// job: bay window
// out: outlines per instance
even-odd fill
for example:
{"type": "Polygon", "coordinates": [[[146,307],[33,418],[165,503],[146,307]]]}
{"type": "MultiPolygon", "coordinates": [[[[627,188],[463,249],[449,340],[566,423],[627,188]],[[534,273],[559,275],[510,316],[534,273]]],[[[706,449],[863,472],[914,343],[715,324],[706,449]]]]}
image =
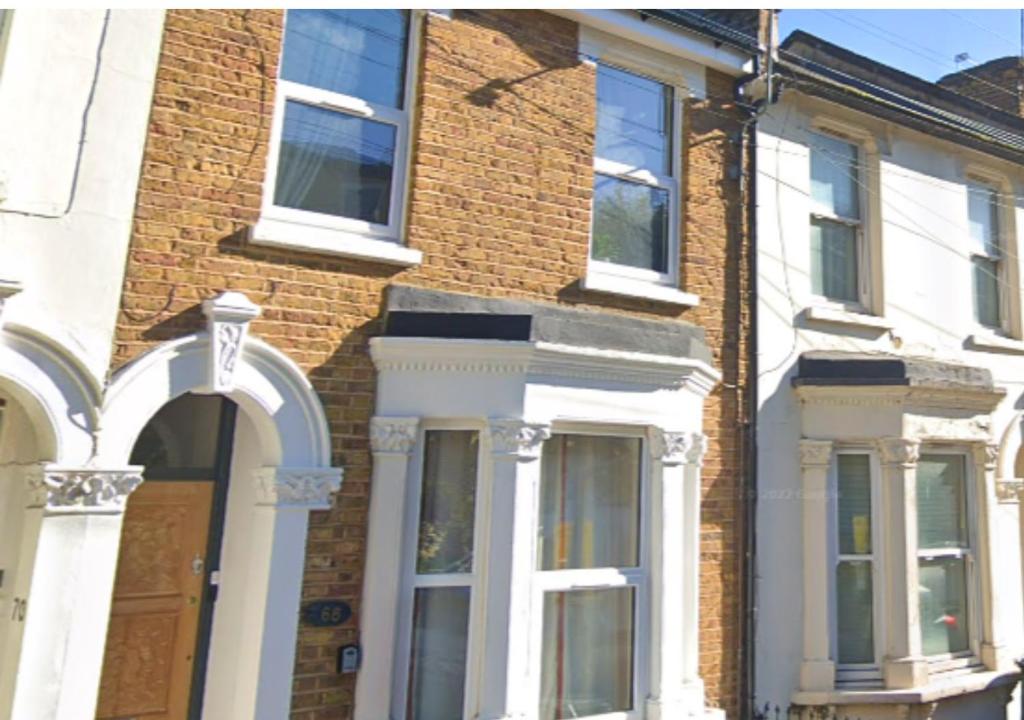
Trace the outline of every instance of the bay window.
{"type": "Polygon", "coordinates": [[[646,604],[642,519],[643,490],[642,439],[578,434],[554,434],[544,445],[542,456],[536,587],[541,599],[541,656],[540,720],[602,716],[619,712],[625,718],[638,707],[638,620],[646,604]]]}
{"type": "Polygon", "coordinates": [[[262,214],[253,234],[253,242],[304,247],[311,250],[370,257],[392,262],[412,260],[411,251],[400,246],[403,220],[418,16],[407,10],[292,10],[287,10],[262,214]]]}
{"type": "Polygon", "coordinates": [[[971,598],[975,572],[972,549],[966,459],[960,454],[922,454],[918,463],[917,478],[918,559],[920,624],[922,651],[926,656],[953,656],[971,654],[973,648],[972,639],[971,598]]]}

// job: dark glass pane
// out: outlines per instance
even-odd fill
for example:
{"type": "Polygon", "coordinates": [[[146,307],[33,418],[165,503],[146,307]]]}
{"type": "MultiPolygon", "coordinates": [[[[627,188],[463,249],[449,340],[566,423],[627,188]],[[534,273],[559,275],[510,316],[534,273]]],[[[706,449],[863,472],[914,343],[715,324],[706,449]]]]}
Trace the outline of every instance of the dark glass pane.
{"type": "Polygon", "coordinates": [[[606,567],[636,567],[639,561],[641,439],[561,434],[546,442],[543,449],[539,530],[539,568],[543,570],[606,567]]]}
{"type": "Polygon", "coordinates": [[[407,716],[409,720],[462,720],[466,670],[470,591],[469,587],[416,588],[415,595],[407,716]]]}
{"type": "Polygon", "coordinates": [[[388,223],[396,138],[396,126],[294,102],[287,102],[282,137],[274,201],[276,205],[360,220],[383,225],[388,223]]]}
{"type": "Polygon", "coordinates": [[[962,652],[969,649],[968,631],[969,627],[965,559],[953,557],[919,561],[919,576],[920,622],[923,651],[925,655],[931,655],[962,652]]]}
{"type": "Polygon", "coordinates": [[[559,720],[563,718],[577,718],[632,710],[634,642],[634,590],[630,586],[595,590],[580,590],[545,593],[542,657],[541,720],[559,720]]]}
{"type": "Polygon", "coordinates": [[[997,257],[1000,251],[998,210],[999,206],[999,196],[995,190],[983,186],[969,185],[967,189],[969,201],[968,214],[969,235],[972,252],[997,257]]]}
{"type": "Polygon", "coordinates": [[[812,219],[811,224],[811,274],[812,292],[831,299],[849,302],[858,302],[858,279],[857,230],[847,225],[822,219],[812,219]]]}
{"type": "Polygon", "coordinates": [[[597,126],[595,155],[599,158],[625,164],[631,168],[646,169],[657,175],[671,175],[672,88],[659,82],[602,64],[597,68],[597,126]]]}
{"type": "Polygon", "coordinates": [[[203,395],[185,394],[166,404],[144,427],[133,448],[130,460],[131,465],[141,465],[154,473],[164,469],[173,468],[196,470],[208,470],[212,473],[215,466],[223,398],[216,395],[203,395]]]}
{"type": "Polygon", "coordinates": [[[858,664],[874,663],[872,563],[868,561],[842,561],[837,568],[837,603],[838,659],[839,663],[858,664]]]}
{"type": "Polygon", "coordinates": [[[975,256],[972,259],[975,318],[979,324],[989,327],[998,329],[1002,326],[1000,321],[998,263],[985,257],[975,256]]]}
{"type": "Polygon", "coordinates": [[[397,108],[402,108],[409,14],[406,10],[350,10],[288,10],[285,28],[285,46],[280,75],[283,79],[359,98],[371,103],[397,108]]]}
{"type": "Polygon", "coordinates": [[[963,548],[969,547],[966,506],[965,463],[963,455],[921,455],[917,469],[917,493],[918,543],[920,549],[963,548]]]}
{"type": "Polygon", "coordinates": [[[838,476],[839,553],[846,555],[865,555],[871,553],[871,492],[870,459],[868,455],[841,454],[837,456],[838,476]]]}
{"type": "Polygon", "coordinates": [[[592,257],[596,260],[666,273],[669,233],[669,192],[663,189],[617,179],[595,173],[592,257]]]}
{"type": "Polygon", "coordinates": [[[417,564],[417,573],[472,573],[473,556],[475,497],[477,475],[478,433],[471,431],[427,431],[422,485],[417,564]]]}

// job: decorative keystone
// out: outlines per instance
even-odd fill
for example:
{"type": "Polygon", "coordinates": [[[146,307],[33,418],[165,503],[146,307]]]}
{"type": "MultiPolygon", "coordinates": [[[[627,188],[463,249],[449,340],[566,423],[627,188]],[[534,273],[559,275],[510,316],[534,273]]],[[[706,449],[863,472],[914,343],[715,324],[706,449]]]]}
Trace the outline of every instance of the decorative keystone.
{"type": "Polygon", "coordinates": [[[6,301],[18,293],[23,289],[22,284],[16,281],[6,280],[0,279],[0,328],[3,323],[4,308],[6,301]]]}
{"type": "Polygon", "coordinates": [[[234,291],[227,291],[214,298],[203,302],[203,311],[206,316],[210,341],[209,372],[208,382],[212,392],[231,392],[234,388],[234,375],[246,338],[250,321],[261,313],[260,307],[251,302],[244,294],[234,291]]]}

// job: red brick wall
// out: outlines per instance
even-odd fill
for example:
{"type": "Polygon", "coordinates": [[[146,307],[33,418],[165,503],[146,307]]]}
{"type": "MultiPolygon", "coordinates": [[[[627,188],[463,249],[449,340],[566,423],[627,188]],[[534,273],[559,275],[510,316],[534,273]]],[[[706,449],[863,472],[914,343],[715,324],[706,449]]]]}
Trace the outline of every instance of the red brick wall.
{"type": "Polygon", "coordinates": [[[451,21],[429,18],[425,24],[409,203],[408,244],[424,252],[423,265],[405,271],[370,262],[256,248],[244,243],[245,231],[258,219],[283,17],[276,11],[170,11],[168,15],[115,343],[115,368],[156,344],[203,327],[198,303],[224,289],[239,289],[264,308],[251,330],[292,357],[308,373],[325,406],[332,436],[334,463],[345,467],[345,482],[334,510],[312,514],[303,597],[342,597],[354,606],[357,618],[337,630],[300,627],[292,717],[304,720],[351,717],[355,677],[334,674],[334,649],[356,639],[370,481],[368,426],[374,403],[374,373],[366,341],[380,330],[379,315],[384,289],[393,282],[476,294],[563,302],[628,314],[677,318],[703,326],[725,381],[706,402],[705,428],[711,443],[704,470],[701,663],[710,703],[735,711],[738,702],[740,625],[740,440],[742,372],[748,321],[741,299],[746,298],[746,252],[739,185],[726,171],[739,157],[739,116],[729,103],[732,79],[709,72],[709,101],[690,104],[686,116],[683,277],[686,289],[701,295],[701,306],[684,311],[651,302],[604,298],[578,290],[588,253],[594,121],[594,70],[576,60],[576,25],[551,15],[533,11],[465,11],[451,21]]]}

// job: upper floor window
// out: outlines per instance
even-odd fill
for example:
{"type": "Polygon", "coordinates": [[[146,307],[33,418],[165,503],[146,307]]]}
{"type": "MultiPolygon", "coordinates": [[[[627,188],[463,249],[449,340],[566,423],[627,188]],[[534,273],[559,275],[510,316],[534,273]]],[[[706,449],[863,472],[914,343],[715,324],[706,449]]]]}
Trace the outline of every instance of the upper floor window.
{"type": "Polygon", "coordinates": [[[834,136],[820,133],[811,133],[810,169],[811,201],[810,235],[811,255],[811,289],[814,294],[848,305],[868,306],[862,290],[864,270],[864,230],[860,170],[860,146],[834,136]]]}
{"type": "Polygon", "coordinates": [[[597,70],[597,121],[591,259],[603,271],[651,281],[673,283],[675,274],[673,259],[677,251],[678,182],[676,178],[674,133],[673,88],[663,83],[609,65],[599,64],[597,70]]]}
{"type": "Polygon", "coordinates": [[[1003,325],[1003,314],[1000,287],[1002,283],[1002,258],[1000,218],[1000,200],[998,191],[993,187],[972,182],[968,184],[968,217],[970,252],[973,278],[974,316],[978,324],[995,329],[1001,329],[1003,325]]]}
{"type": "Polygon", "coordinates": [[[416,16],[405,10],[288,10],[286,17],[263,211],[255,240],[297,245],[279,237],[304,226],[310,249],[357,255],[385,254],[382,259],[399,261],[403,255],[380,245],[399,242],[402,231],[410,125],[411,80],[413,76],[416,16]]]}

